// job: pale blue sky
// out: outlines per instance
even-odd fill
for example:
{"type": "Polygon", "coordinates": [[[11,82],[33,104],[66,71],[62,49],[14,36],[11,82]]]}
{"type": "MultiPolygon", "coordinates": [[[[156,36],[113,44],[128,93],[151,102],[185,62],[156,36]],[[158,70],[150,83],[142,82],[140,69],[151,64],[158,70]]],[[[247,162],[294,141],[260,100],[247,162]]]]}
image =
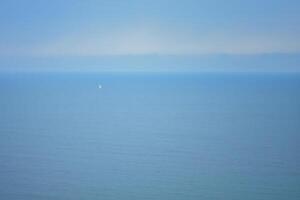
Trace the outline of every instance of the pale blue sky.
{"type": "MultiPolygon", "coordinates": [[[[27,60],[29,67],[32,59],[53,59],[63,60],[67,58],[92,57],[100,60],[104,57],[114,57],[123,58],[127,56],[144,58],[149,69],[149,55],[163,57],[163,56],[184,57],[195,56],[200,58],[204,56],[228,55],[234,57],[243,56],[255,57],[271,53],[275,57],[279,54],[290,54],[294,57],[300,53],[300,2],[295,0],[267,0],[263,1],[255,0],[249,1],[235,0],[221,1],[211,0],[207,1],[193,0],[176,1],[158,0],[110,0],[105,1],[95,0],[21,0],[0,0],[0,56],[2,60],[0,64],[1,68],[18,65],[27,60]],[[14,62],[9,61],[14,58],[14,62]]],[[[81,62],[83,68],[89,68],[84,66],[85,62],[81,62]]],[[[293,63],[293,67],[298,64],[293,63]]],[[[141,66],[143,62],[139,62],[141,66]]]]}

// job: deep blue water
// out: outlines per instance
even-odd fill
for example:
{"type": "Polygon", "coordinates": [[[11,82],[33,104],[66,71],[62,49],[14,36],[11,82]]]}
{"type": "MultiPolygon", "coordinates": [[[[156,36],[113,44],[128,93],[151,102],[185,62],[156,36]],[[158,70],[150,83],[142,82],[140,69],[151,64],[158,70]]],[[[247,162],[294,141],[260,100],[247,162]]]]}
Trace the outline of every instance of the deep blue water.
{"type": "Polygon", "coordinates": [[[0,75],[0,200],[39,200],[44,199],[67,200],[97,199],[110,200],[197,200],[201,199],[214,200],[300,200],[300,74],[232,74],[228,73],[178,74],[137,74],[37,73],[4,74],[0,75]],[[98,89],[98,84],[102,84],[102,89],[98,89]]]}

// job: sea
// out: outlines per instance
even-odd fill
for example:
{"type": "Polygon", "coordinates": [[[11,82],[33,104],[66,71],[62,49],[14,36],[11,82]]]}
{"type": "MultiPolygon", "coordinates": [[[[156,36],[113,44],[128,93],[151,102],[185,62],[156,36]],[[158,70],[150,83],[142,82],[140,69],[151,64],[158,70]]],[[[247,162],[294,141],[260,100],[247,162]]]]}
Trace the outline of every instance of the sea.
{"type": "Polygon", "coordinates": [[[137,73],[123,72],[102,73],[72,72],[0,72],[0,199],[9,200],[203,200],[300,200],[300,73],[242,72],[155,73],[141,72],[137,73]]]}

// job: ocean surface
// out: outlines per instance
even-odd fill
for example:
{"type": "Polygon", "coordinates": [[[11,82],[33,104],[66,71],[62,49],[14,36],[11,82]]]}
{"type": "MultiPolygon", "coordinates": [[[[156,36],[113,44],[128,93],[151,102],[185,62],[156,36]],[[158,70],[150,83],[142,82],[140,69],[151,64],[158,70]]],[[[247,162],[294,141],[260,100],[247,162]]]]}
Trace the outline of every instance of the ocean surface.
{"type": "Polygon", "coordinates": [[[224,200],[300,200],[300,74],[227,73],[171,74],[114,73],[110,74],[83,73],[0,73],[0,200],[95,200],[224,200]]]}

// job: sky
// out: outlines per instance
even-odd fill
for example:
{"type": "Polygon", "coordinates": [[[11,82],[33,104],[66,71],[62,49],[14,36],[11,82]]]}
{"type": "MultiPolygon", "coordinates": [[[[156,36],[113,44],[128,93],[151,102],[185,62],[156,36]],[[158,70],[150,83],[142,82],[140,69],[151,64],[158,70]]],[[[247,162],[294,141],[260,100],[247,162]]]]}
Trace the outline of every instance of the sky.
{"type": "Polygon", "coordinates": [[[27,0],[0,0],[0,69],[45,70],[58,69],[95,70],[143,70],[147,71],[156,70],[187,70],[208,69],[217,66],[223,68],[238,68],[246,71],[252,67],[256,69],[274,68],[282,70],[298,70],[300,64],[300,1],[294,0],[229,0],[225,1],[209,0],[187,0],[181,1],[167,0],[27,0]]]}

